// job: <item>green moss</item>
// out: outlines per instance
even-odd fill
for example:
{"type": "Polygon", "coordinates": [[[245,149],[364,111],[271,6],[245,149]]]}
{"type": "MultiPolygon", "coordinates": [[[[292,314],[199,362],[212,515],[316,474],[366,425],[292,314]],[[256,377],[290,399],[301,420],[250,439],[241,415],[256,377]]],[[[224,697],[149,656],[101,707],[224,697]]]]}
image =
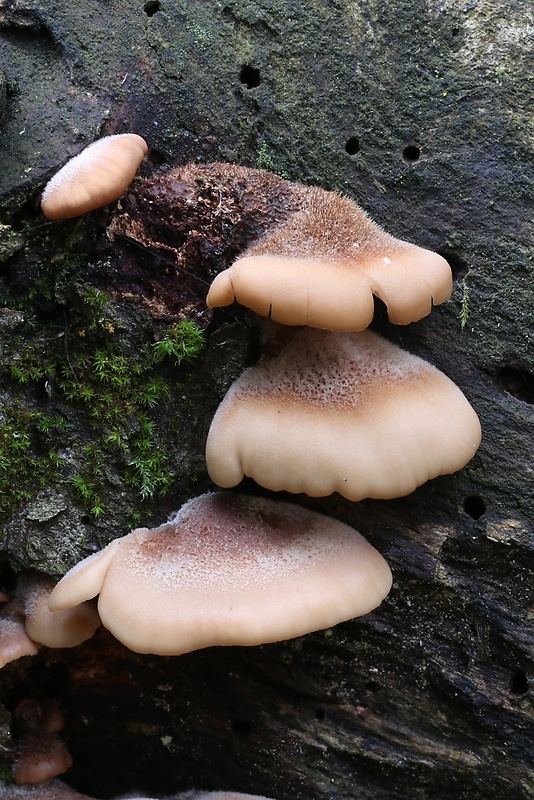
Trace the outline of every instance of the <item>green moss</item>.
{"type": "Polygon", "coordinates": [[[154,358],[157,363],[168,357],[172,357],[177,365],[185,361],[189,361],[198,355],[202,350],[205,344],[205,340],[203,332],[194,322],[186,320],[182,320],[166,331],[165,335],[154,344],[154,358]]]}
{"type": "Polygon", "coordinates": [[[177,366],[198,356],[204,346],[204,334],[192,321],[183,320],[160,329],[158,342],[149,342],[153,334],[149,327],[145,330],[139,317],[134,343],[121,335],[125,322],[118,309],[104,293],[91,286],[80,285],[71,301],[70,316],[77,321],[52,338],[55,348],[48,347],[46,360],[42,356],[48,334],[33,338],[31,323],[18,338],[11,338],[3,367],[9,378],[21,391],[20,405],[6,410],[0,432],[0,515],[9,515],[20,503],[32,498],[36,486],[48,485],[59,477],[64,463],[57,449],[60,441],[74,449],[68,477],[75,500],[96,518],[106,514],[110,476],[117,472],[126,490],[133,490],[141,502],[164,495],[174,478],[168,446],[168,419],[162,427],[159,406],[170,398],[177,366]],[[32,404],[44,385],[50,410],[34,410],[32,404]],[[169,370],[162,361],[171,361],[169,370]]]}
{"type": "Polygon", "coordinates": [[[45,448],[44,457],[36,455],[34,446],[37,432],[44,420],[44,414],[26,409],[18,402],[3,409],[0,425],[0,517],[9,514],[21,503],[30,499],[36,486],[43,486],[53,481],[58,475],[57,453],[51,448],[45,448]]]}

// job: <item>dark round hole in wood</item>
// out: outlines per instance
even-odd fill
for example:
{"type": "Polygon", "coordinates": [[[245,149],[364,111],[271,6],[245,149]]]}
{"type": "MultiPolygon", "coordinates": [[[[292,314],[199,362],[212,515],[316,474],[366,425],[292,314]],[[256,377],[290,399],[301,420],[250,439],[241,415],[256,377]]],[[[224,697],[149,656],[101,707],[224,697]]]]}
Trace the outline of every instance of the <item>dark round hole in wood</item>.
{"type": "Polygon", "coordinates": [[[317,708],[314,713],[315,720],[322,721],[325,719],[325,712],[323,708],[317,708]]]}
{"type": "Polygon", "coordinates": [[[421,153],[420,148],[414,144],[410,144],[405,146],[402,152],[403,157],[405,161],[409,163],[413,163],[417,161],[420,157],[421,153]]]}
{"type": "Polygon", "coordinates": [[[246,738],[250,734],[251,730],[251,725],[247,721],[243,720],[234,720],[232,724],[232,731],[242,738],[246,738]]]}
{"type": "Polygon", "coordinates": [[[527,370],[511,367],[504,367],[498,371],[498,379],[503,389],[517,399],[530,404],[534,404],[534,374],[527,370]]]}
{"type": "Polygon", "coordinates": [[[474,519],[478,519],[486,512],[486,505],[483,499],[477,495],[469,495],[464,500],[463,507],[465,512],[474,519]]]}
{"type": "Polygon", "coordinates": [[[462,257],[446,249],[437,249],[437,253],[447,260],[451,268],[452,274],[454,279],[459,280],[463,279],[467,273],[468,269],[468,264],[462,257]]]}
{"type": "Polygon", "coordinates": [[[510,681],[510,693],[516,695],[524,695],[528,691],[529,687],[527,676],[523,670],[518,670],[512,674],[510,681]]]}
{"type": "Polygon", "coordinates": [[[148,0],[144,6],[144,10],[147,16],[151,17],[160,10],[161,6],[159,0],[148,0]]]}
{"type": "Polygon", "coordinates": [[[84,524],[88,524],[91,522],[91,518],[90,515],[86,514],[85,514],[81,516],[81,522],[84,524]]]}
{"type": "Polygon", "coordinates": [[[249,89],[259,86],[261,81],[260,76],[260,70],[247,64],[242,66],[240,73],[240,79],[241,83],[245,85],[249,89]]]}
{"type": "Polygon", "coordinates": [[[350,155],[354,155],[358,153],[360,149],[360,143],[358,137],[354,136],[350,136],[346,143],[345,148],[346,152],[350,155]]]}

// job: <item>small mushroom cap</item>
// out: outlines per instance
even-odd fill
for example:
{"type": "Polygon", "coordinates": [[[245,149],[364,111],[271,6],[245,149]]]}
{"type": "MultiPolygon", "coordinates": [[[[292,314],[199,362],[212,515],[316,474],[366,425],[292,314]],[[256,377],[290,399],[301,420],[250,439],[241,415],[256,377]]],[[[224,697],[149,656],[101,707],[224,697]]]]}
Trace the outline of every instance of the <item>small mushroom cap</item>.
{"type": "Polygon", "coordinates": [[[38,700],[32,697],[23,697],[18,701],[13,709],[13,718],[18,729],[26,730],[31,729],[39,729],[51,732],[57,732],[63,728],[65,723],[64,715],[59,706],[55,701],[46,698],[41,700],[38,700]]]}
{"type": "MultiPolygon", "coordinates": [[[[136,652],[175,655],[214,645],[255,645],[299,636],[369,612],[383,600],[391,586],[391,571],[382,556],[355,530],[337,521],[291,504],[224,493],[214,493],[201,496],[184,505],[173,521],[153,530],[139,529],[117,541],[117,549],[103,576],[98,607],[103,624],[124,644],[136,652]]],[[[56,608],[85,598],[83,588],[85,566],[83,561],[65,580],[67,601],[63,596],[63,580],[58,583],[50,600],[56,608]],[[71,591],[74,579],[81,585],[78,594],[71,591]]]]}
{"type": "Polygon", "coordinates": [[[67,771],[73,764],[72,758],[64,743],[56,733],[42,730],[32,730],[24,733],[17,747],[18,753],[12,769],[13,779],[16,784],[33,784],[45,781],[67,771]]]}
{"type": "Polygon", "coordinates": [[[38,646],[27,634],[22,616],[17,617],[2,615],[0,618],[0,669],[8,663],[26,655],[35,655],[38,651],[38,646]]]}
{"type": "Polygon", "coordinates": [[[214,417],[207,440],[206,457],[208,472],[215,483],[225,488],[237,485],[245,474],[266,488],[323,497],[336,491],[351,500],[401,497],[435,476],[461,469],[475,454],[481,438],[479,419],[458,387],[434,367],[368,331],[356,333],[336,333],[303,328],[285,331],[269,357],[245,371],[229,390],[214,417]]]}
{"type": "Polygon", "coordinates": [[[130,185],[141,162],[149,149],[144,139],[136,134],[120,134],[103,138],[94,142],[73,158],[48,182],[42,194],[41,205],[44,216],[51,220],[78,216],[104,206],[120,197],[130,185]]]}
{"type": "Polygon", "coordinates": [[[49,611],[48,599],[56,582],[47,576],[36,573],[31,573],[20,578],[17,588],[17,595],[21,597],[26,615],[25,626],[27,634],[33,641],[52,648],[75,647],[93,636],[100,624],[98,613],[94,604],[86,602],[70,609],[58,612],[49,611]]]}
{"type": "Polygon", "coordinates": [[[337,331],[363,330],[370,324],[374,312],[373,294],[385,302],[391,323],[406,324],[418,320],[430,313],[432,306],[449,299],[452,289],[452,273],[446,260],[436,253],[394,238],[380,229],[355,203],[333,192],[310,188],[303,196],[304,209],[291,215],[289,220],[251,246],[232,266],[219,274],[212,283],[206,301],[209,308],[229,305],[235,300],[259,314],[286,325],[303,325],[337,331]]]}

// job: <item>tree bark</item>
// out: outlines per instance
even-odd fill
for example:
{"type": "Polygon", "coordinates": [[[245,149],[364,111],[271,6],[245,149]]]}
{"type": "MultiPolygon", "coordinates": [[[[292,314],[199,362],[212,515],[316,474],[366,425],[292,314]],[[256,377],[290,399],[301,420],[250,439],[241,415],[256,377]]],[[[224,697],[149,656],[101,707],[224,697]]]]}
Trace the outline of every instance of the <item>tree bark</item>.
{"type": "Polygon", "coordinates": [[[9,767],[9,714],[20,697],[52,697],[66,714],[65,738],[75,763],[64,778],[78,790],[103,799],[135,788],[152,796],[193,787],[260,793],[278,800],[344,798],[526,798],[534,797],[532,612],[534,384],[531,157],[533,99],[528,62],[528,4],[409,0],[291,4],[275,0],[191,0],[179,2],[0,0],[0,535],[2,590],[12,591],[18,571],[34,569],[58,577],[79,560],[139,524],[159,524],[187,499],[211,488],[204,464],[203,446],[213,413],[231,382],[261,351],[261,332],[252,314],[235,306],[209,314],[203,304],[209,281],[241,245],[235,216],[229,215],[221,229],[214,194],[195,201],[175,254],[108,239],[108,212],[50,224],[38,213],[38,190],[63,163],[99,135],[131,131],[146,137],[152,151],[143,173],[189,162],[227,161],[271,170],[284,178],[340,191],[358,201],[389,233],[445,255],[456,280],[451,300],[418,323],[396,329],[377,303],[375,327],[403,347],[432,362],[460,386],[481,418],[484,440],[475,458],[460,473],[435,479],[402,500],[350,502],[337,497],[296,500],[351,524],[383,552],[394,573],[394,589],[381,607],[367,617],[289,642],[252,648],[215,648],[175,658],[131,654],[104,631],[74,650],[47,650],[9,664],[0,672],[0,741],[9,767]],[[177,323],[186,319],[205,332],[205,347],[192,346],[189,359],[171,348],[177,323]],[[171,354],[157,361],[155,344],[170,341],[171,354]]]}

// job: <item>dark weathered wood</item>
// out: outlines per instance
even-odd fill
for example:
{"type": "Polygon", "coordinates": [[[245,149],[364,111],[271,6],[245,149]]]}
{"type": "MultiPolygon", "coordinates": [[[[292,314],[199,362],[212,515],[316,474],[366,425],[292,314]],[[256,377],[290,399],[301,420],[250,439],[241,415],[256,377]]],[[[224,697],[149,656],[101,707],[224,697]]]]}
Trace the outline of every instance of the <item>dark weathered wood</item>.
{"type": "MultiPolygon", "coordinates": [[[[65,735],[75,763],[67,778],[78,789],[102,798],[137,787],[152,795],[195,786],[259,792],[277,800],[339,798],[528,798],[534,796],[533,628],[532,623],[534,380],[531,243],[531,86],[526,55],[528,4],[390,2],[288,5],[277,0],[147,3],[89,0],[73,3],[0,0],[0,176],[0,445],[8,460],[5,513],[0,521],[1,577],[9,591],[18,569],[38,568],[57,577],[80,558],[139,522],[160,522],[186,498],[209,488],[202,448],[212,414],[230,382],[260,352],[261,332],[252,316],[234,306],[211,317],[203,311],[206,283],[240,249],[230,215],[222,232],[214,195],[198,209],[187,254],[189,280],[181,285],[175,261],[106,238],[106,212],[79,222],[47,223],[38,215],[36,193],[50,174],[96,135],[132,130],[146,137],[152,153],[144,172],[190,161],[232,161],[348,193],[391,233],[438,251],[449,259],[456,279],[452,299],[419,323],[399,329],[388,325],[379,303],[375,326],[404,347],[433,362],[460,386],[481,416],[483,446],[464,471],[425,484],[410,497],[390,502],[292,498],[353,524],[386,556],[394,572],[394,589],[382,607],[368,617],[291,642],[254,648],[212,649],[172,659],[131,654],[104,632],[73,651],[48,651],[6,666],[0,673],[0,701],[8,712],[22,695],[58,698],[67,716],[65,735]],[[166,457],[159,469],[171,471],[162,493],[141,501],[138,484],[128,483],[128,460],[142,432],[132,383],[112,400],[125,416],[95,421],[84,398],[67,399],[60,371],[71,367],[81,384],[100,391],[84,362],[102,350],[140,365],[143,387],[159,375],[171,390],[148,415],[155,425],[152,442],[166,457]],[[176,313],[193,317],[206,332],[208,344],[191,364],[151,360],[152,345],[170,332],[176,313]],[[98,448],[98,485],[88,503],[75,492],[73,479],[89,470],[86,446],[98,448]],[[130,455],[106,441],[117,426],[130,445],[130,455]],[[43,432],[35,413],[68,423],[43,432]],[[95,301],[94,287],[109,292],[109,302],[95,301]],[[13,433],[30,436],[21,453],[13,433]],[[105,509],[99,517],[90,510],[99,501],[105,509]]],[[[0,746],[9,749],[8,718],[0,716],[0,746]]]]}

